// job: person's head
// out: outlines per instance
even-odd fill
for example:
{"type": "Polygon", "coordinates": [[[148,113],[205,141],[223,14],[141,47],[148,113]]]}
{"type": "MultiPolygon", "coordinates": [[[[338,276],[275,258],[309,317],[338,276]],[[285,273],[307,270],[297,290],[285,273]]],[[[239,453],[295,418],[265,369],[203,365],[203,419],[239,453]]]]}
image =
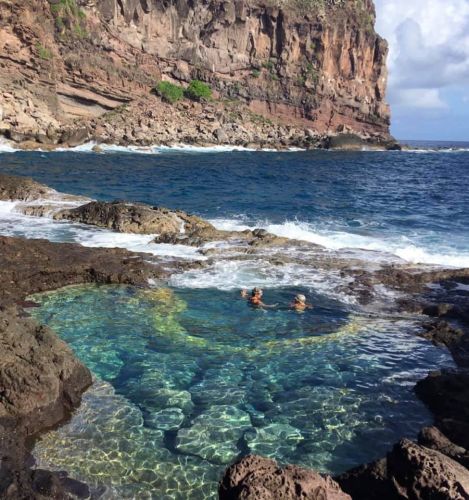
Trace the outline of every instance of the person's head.
{"type": "Polygon", "coordinates": [[[262,297],[263,293],[262,289],[255,287],[252,291],[252,297],[262,297]]]}
{"type": "Polygon", "coordinates": [[[304,305],[306,303],[306,299],[305,295],[301,294],[297,294],[294,300],[296,304],[299,304],[304,305]]]}

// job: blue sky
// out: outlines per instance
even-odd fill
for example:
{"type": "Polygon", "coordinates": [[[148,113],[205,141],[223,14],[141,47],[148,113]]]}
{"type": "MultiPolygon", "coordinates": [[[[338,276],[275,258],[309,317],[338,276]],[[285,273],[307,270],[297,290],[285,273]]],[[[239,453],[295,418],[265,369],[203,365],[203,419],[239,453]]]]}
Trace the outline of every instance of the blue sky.
{"type": "Polygon", "coordinates": [[[388,94],[387,98],[392,110],[392,132],[397,139],[462,140],[469,141],[469,0],[375,0],[377,15],[376,30],[389,41],[390,49],[388,63],[389,73],[388,94]]]}

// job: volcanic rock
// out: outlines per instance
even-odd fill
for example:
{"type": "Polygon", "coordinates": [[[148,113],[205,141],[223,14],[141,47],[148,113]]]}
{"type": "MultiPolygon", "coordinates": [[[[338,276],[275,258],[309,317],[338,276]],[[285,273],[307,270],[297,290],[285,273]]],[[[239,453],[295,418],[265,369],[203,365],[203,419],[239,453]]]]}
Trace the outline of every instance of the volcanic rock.
{"type": "Polygon", "coordinates": [[[106,228],[120,232],[140,234],[153,234],[172,235],[186,232],[191,233],[197,230],[214,230],[213,226],[199,217],[193,216],[181,211],[172,211],[168,209],[141,204],[134,204],[115,201],[113,202],[91,202],[76,208],[62,211],[54,215],[54,219],[59,220],[65,219],[106,228]]]}
{"type": "Polygon", "coordinates": [[[469,372],[464,370],[457,372],[434,372],[430,374],[424,379],[418,382],[416,386],[416,393],[435,415],[437,427],[454,443],[464,448],[469,449],[469,372]]]}
{"type": "Polygon", "coordinates": [[[453,443],[438,429],[433,426],[431,427],[426,427],[421,430],[418,437],[418,443],[423,446],[440,452],[458,462],[467,468],[469,467],[469,451],[464,448],[453,443]]]}
{"type": "Polygon", "coordinates": [[[462,500],[469,497],[469,470],[440,452],[419,445],[403,438],[386,457],[386,458],[352,470],[336,478],[341,487],[355,499],[380,500],[395,500],[399,499],[428,500],[435,498],[453,500],[462,500]]]}
{"type": "Polygon", "coordinates": [[[296,499],[321,500],[351,500],[351,497],[342,491],[337,483],[328,476],[323,476],[313,471],[290,465],[284,468],[278,466],[274,460],[269,459],[254,455],[250,455],[241,459],[226,470],[219,486],[219,500],[249,499],[254,500],[273,500],[278,499],[291,500],[296,499]]]}

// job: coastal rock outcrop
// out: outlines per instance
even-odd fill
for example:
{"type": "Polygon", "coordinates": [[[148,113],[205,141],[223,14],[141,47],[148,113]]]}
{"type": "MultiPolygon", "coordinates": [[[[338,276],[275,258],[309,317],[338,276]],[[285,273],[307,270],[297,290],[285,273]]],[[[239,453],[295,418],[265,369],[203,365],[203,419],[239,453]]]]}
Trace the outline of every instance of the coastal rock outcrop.
{"type": "Polygon", "coordinates": [[[42,428],[47,427],[63,419],[67,412],[76,406],[84,389],[91,384],[91,373],[74,356],[70,348],[46,327],[37,325],[33,320],[18,317],[16,308],[13,307],[0,311],[0,338],[2,346],[2,355],[0,361],[0,386],[2,390],[0,397],[0,421],[10,418],[25,422],[26,434],[32,434],[42,428]]]}
{"type": "Polygon", "coordinates": [[[219,500],[269,500],[280,499],[291,500],[301,498],[311,500],[351,500],[350,496],[342,491],[337,483],[328,476],[323,476],[316,472],[295,466],[281,467],[273,460],[254,455],[250,455],[241,459],[227,469],[219,485],[219,500]]]}
{"type": "Polygon", "coordinates": [[[424,500],[435,498],[461,500],[469,497],[469,470],[444,454],[404,439],[394,446],[393,450],[385,458],[367,465],[356,468],[336,478],[341,487],[354,498],[372,500],[386,500],[405,499],[424,500]]]}
{"type": "Polygon", "coordinates": [[[416,393],[431,410],[435,416],[437,427],[453,442],[467,449],[469,448],[469,373],[466,369],[458,372],[434,372],[430,374],[424,379],[418,382],[416,386],[416,393]]]}
{"type": "Polygon", "coordinates": [[[328,1],[301,2],[297,0],[278,2],[251,0],[192,2],[185,0],[174,3],[159,0],[39,1],[11,0],[0,2],[0,60],[2,64],[0,102],[0,133],[26,147],[52,147],[58,144],[74,146],[93,138],[101,142],[138,145],[184,143],[205,145],[228,144],[260,147],[327,147],[346,143],[346,147],[359,148],[371,144],[389,147],[394,144],[389,134],[389,109],[385,101],[387,43],[374,31],[375,13],[373,1],[328,1]],[[151,91],[160,80],[186,87],[193,80],[202,80],[212,87],[214,98],[211,102],[196,102],[186,99],[174,105],[164,102],[151,91]],[[329,138],[338,135],[343,137],[331,144],[329,138]]]}
{"type": "Polygon", "coordinates": [[[154,207],[147,205],[114,201],[116,202],[92,202],[73,209],[61,211],[53,216],[57,220],[67,220],[89,224],[114,230],[113,231],[140,234],[171,234],[185,232],[191,233],[197,230],[214,229],[212,225],[200,218],[181,211],[173,211],[160,207],[154,207]]]}
{"type": "MultiPolygon", "coordinates": [[[[286,238],[276,236],[262,229],[239,231],[225,231],[217,229],[207,221],[197,216],[178,210],[171,210],[161,207],[155,207],[139,203],[129,203],[120,201],[108,202],[100,202],[94,201],[75,208],[62,210],[54,214],[54,219],[73,221],[105,228],[120,232],[140,234],[156,234],[154,243],[179,244],[193,246],[200,246],[210,242],[223,241],[238,242],[253,247],[261,247],[290,244],[295,242],[286,238]]],[[[35,215],[40,212],[39,207],[36,208],[35,215]]]]}
{"type": "Polygon", "coordinates": [[[30,201],[45,198],[54,192],[51,188],[39,183],[28,177],[22,177],[12,176],[4,174],[0,174],[0,201],[12,201],[16,200],[25,201],[30,201]]]}

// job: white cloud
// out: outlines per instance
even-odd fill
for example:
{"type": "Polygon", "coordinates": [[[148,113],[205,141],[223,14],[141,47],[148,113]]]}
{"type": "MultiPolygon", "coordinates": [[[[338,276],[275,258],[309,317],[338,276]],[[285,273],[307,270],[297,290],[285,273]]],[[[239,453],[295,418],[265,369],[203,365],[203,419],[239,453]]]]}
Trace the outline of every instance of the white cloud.
{"type": "Polygon", "coordinates": [[[390,72],[389,85],[389,98],[391,104],[422,108],[441,108],[445,106],[440,93],[443,88],[469,86],[469,0],[375,0],[377,11],[377,31],[387,39],[390,45],[390,51],[388,63],[390,72]]]}
{"type": "Polygon", "coordinates": [[[390,96],[392,99],[398,102],[398,104],[409,108],[438,109],[444,109],[448,107],[446,103],[440,97],[438,89],[412,88],[413,89],[397,89],[398,96],[393,95],[393,91],[391,91],[390,96]]]}

